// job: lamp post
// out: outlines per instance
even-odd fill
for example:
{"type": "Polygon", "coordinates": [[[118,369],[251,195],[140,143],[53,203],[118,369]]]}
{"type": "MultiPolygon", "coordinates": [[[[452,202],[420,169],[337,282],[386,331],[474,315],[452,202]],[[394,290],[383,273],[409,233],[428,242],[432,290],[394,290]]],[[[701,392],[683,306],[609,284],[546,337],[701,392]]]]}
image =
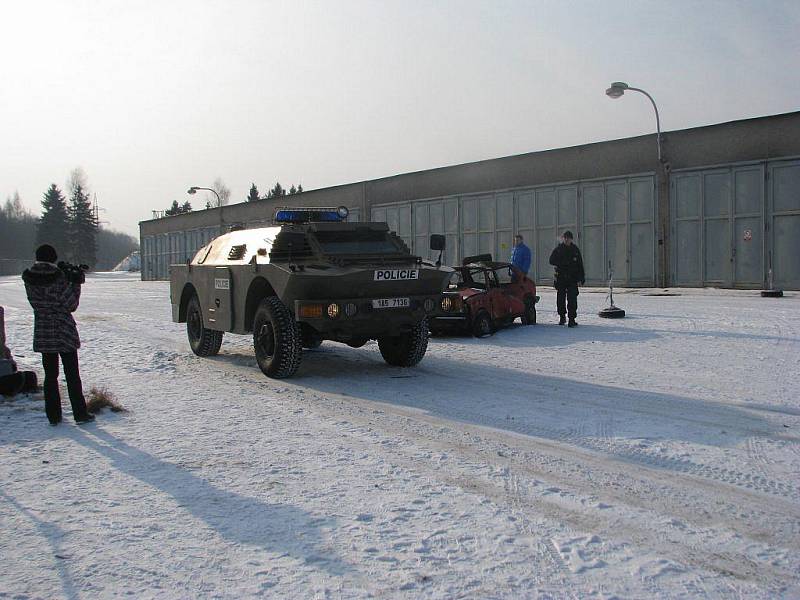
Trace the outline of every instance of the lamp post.
{"type": "Polygon", "coordinates": [[[627,91],[636,91],[645,95],[651,102],[655,112],[657,127],[657,136],[658,158],[659,162],[662,163],[661,143],[660,122],[658,110],[655,102],[651,95],[642,89],[629,86],[627,83],[621,82],[613,82],[610,87],[606,90],[606,95],[613,99],[618,99],[627,91]]]}
{"type": "Polygon", "coordinates": [[[669,196],[669,181],[670,164],[662,157],[661,144],[660,119],[656,104],[652,96],[643,89],[632,87],[624,82],[613,82],[606,91],[606,95],[613,99],[619,99],[627,90],[643,93],[650,101],[654,109],[656,117],[658,160],[660,168],[658,172],[658,184],[657,193],[658,218],[660,227],[658,244],[659,248],[659,261],[660,283],[662,287],[666,287],[668,278],[668,237],[669,204],[666,200],[669,196]]]}
{"type": "MultiPolygon", "coordinates": [[[[221,199],[217,191],[211,188],[195,186],[191,186],[187,191],[188,194],[192,195],[196,194],[198,190],[210,191],[210,192],[214,193],[218,200],[219,216],[220,223],[219,228],[220,234],[223,234],[224,224],[223,208],[222,206],[221,199]]],[[[205,207],[208,208],[208,205],[205,207]]]]}
{"type": "Polygon", "coordinates": [[[218,206],[221,207],[221,199],[218,193],[214,189],[205,187],[191,186],[187,191],[188,194],[193,195],[199,190],[203,190],[213,192],[217,198],[218,202],[218,206]]]}

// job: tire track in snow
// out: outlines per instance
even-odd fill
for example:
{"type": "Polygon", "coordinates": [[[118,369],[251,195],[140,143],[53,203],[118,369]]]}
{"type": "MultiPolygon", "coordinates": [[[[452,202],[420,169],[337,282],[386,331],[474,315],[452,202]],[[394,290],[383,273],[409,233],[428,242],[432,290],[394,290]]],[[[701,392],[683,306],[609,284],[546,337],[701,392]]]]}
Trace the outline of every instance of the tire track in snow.
{"type": "MultiPolygon", "coordinates": [[[[395,439],[400,435],[417,443],[427,443],[439,447],[446,447],[448,451],[463,458],[471,456],[477,461],[486,459],[494,454],[479,448],[488,441],[471,433],[472,440],[465,442],[463,436],[451,430],[446,435],[440,419],[425,415],[415,420],[389,406],[384,407],[384,419],[396,418],[390,423],[378,423],[373,413],[358,406],[360,402],[353,398],[340,398],[331,395],[313,397],[317,412],[329,412],[330,418],[341,418],[346,411],[352,422],[365,419],[363,424],[369,428],[386,427],[386,433],[395,439]],[[426,427],[430,429],[427,436],[422,431],[426,427]],[[363,418],[357,415],[363,411],[363,418]]],[[[600,531],[607,537],[623,536],[639,547],[652,549],[663,537],[657,526],[648,519],[632,523],[628,514],[622,522],[604,517],[598,512],[588,512],[580,507],[568,508],[559,502],[548,501],[547,496],[541,495],[520,497],[514,501],[519,510],[540,514],[584,531],[600,531]]],[[[688,564],[725,575],[732,575],[752,581],[785,581],[791,577],[784,569],[768,564],[756,563],[737,553],[723,554],[707,548],[696,540],[687,546],[674,541],[669,545],[655,546],[655,552],[669,556],[678,563],[688,564]]],[[[402,457],[402,448],[398,448],[395,457],[405,468],[416,471],[428,471],[438,480],[488,498],[500,504],[508,505],[508,485],[504,482],[499,490],[496,483],[477,477],[475,473],[453,472],[453,463],[448,466],[420,463],[412,456],[402,457]]],[[[678,495],[678,504],[673,506],[682,508],[682,495],[678,495]]],[[[731,515],[730,526],[736,528],[735,516],[731,515]]],[[[626,489],[621,493],[626,494],[632,490],[626,489]]],[[[620,476],[611,474],[613,480],[620,476]]],[[[592,489],[598,482],[591,482],[592,489]]]]}
{"type": "Polygon", "coordinates": [[[772,463],[772,461],[768,459],[764,447],[764,443],[762,439],[758,437],[749,437],[746,444],[747,454],[755,469],[759,471],[763,477],[767,477],[771,474],[769,468],[772,463]]]}
{"type": "MultiPolygon", "coordinates": [[[[512,514],[516,520],[517,527],[523,535],[529,536],[532,541],[539,537],[535,530],[522,505],[522,499],[523,495],[520,489],[520,478],[515,475],[510,468],[506,468],[504,473],[503,482],[506,500],[512,514]]],[[[555,547],[552,538],[536,540],[536,555],[542,559],[550,567],[547,577],[547,581],[554,581],[560,588],[566,588],[568,569],[555,547]]]]}
{"type": "MultiPolygon", "coordinates": [[[[611,438],[611,425],[601,417],[599,421],[599,437],[584,436],[585,420],[581,419],[576,427],[564,430],[539,424],[527,424],[517,419],[501,419],[491,414],[466,409],[460,405],[457,409],[441,405],[435,408],[435,413],[457,420],[469,419],[473,422],[528,435],[556,440],[617,457],[621,460],[636,462],[649,466],[668,469],[794,500],[800,499],[800,486],[771,479],[763,475],[755,476],[733,469],[708,465],[687,459],[672,456],[665,456],[652,450],[631,444],[624,444],[611,438]]],[[[716,431],[722,426],[732,430],[741,428],[743,433],[750,432],[764,435],[762,431],[753,432],[752,426],[731,419],[720,424],[719,414],[698,405],[692,405],[692,418],[684,417],[671,406],[658,410],[630,409],[626,404],[631,402],[623,397],[631,393],[626,390],[619,390],[621,398],[616,399],[617,412],[632,412],[674,420],[688,421],[695,425],[705,425],[716,431]]],[[[532,387],[516,383],[508,385],[508,391],[518,395],[534,394],[532,387]]],[[[582,399],[580,404],[607,410],[609,405],[597,399],[582,399]]],[[[471,389],[487,388],[486,384],[476,380],[466,381],[471,389]]],[[[487,392],[493,389],[490,385],[487,392]]]]}
{"type": "MultiPolygon", "coordinates": [[[[634,463],[653,468],[664,469],[713,481],[790,500],[800,500],[800,486],[774,480],[762,475],[752,475],[733,469],[708,465],[688,459],[663,455],[647,448],[629,444],[623,444],[610,438],[583,436],[585,420],[580,420],[576,427],[566,430],[497,417],[491,414],[468,410],[463,406],[448,406],[443,404],[436,407],[419,406],[437,415],[453,420],[482,425],[534,437],[538,437],[569,444],[583,449],[598,452],[621,461],[634,463]]],[[[217,368],[236,371],[243,381],[251,380],[241,369],[250,367],[237,359],[234,363],[218,359],[215,363],[217,368]]],[[[524,392],[533,393],[531,386],[521,386],[517,384],[509,386],[516,393],[524,392]]],[[[488,387],[485,383],[470,380],[467,384],[474,389],[488,387]]],[[[583,404],[606,407],[605,403],[588,401],[583,404]]],[[[642,411],[646,414],[667,412],[668,408],[663,411],[642,411]]],[[[717,429],[720,425],[716,420],[709,424],[717,429]]],[[[706,411],[707,418],[712,419],[713,415],[706,411]]],[[[702,406],[695,412],[704,413],[702,406]]],[[[731,423],[724,426],[733,428],[735,424],[731,423]]],[[[250,363],[249,357],[244,363],[250,363]]],[[[259,374],[253,373],[254,379],[259,374]]],[[[492,391],[494,386],[488,386],[492,391]]]]}
{"type": "Polygon", "coordinates": [[[456,420],[463,420],[467,416],[474,422],[535,437],[541,437],[566,443],[589,450],[596,451],[623,461],[633,462],[647,466],[666,469],[715,481],[793,500],[800,500],[800,487],[771,479],[764,476],[752,475],[733,469],[712,466],[688,459],[661,455],[651,450],[629,445],[624,446],[609,439],[576,435],[571,431],[560,430],[539,425],[521,423],[517,419],[511,422],[483,413],[460,410],[447,415],[456,420]]]}

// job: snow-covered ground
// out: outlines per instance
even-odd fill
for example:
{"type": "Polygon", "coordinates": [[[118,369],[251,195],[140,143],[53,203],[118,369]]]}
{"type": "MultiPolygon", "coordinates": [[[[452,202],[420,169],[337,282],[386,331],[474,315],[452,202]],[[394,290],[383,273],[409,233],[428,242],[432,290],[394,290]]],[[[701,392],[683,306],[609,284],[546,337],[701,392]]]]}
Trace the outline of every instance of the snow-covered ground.
{"type": "MultiPolygon", "coordinates": [[[[677,290],[671,297],[644,290],[620,292],[616,302],[630,313],[623,321],[605,321],[595,316],[606,295],[584,291],[577,330],[556,326],[553,291],[544,288],[537,327],[514,326],[488,339],[433,338],[423,363],[410,371],[385,366],[374,343],[357,350],[329,342],[305,355],[296,378],[270,381],[257,369],[248,338],[227,335],[220,356],[203,360],[190,353],[183,325],[171,323],[167,284],[114,273],[89,278],[77,316],[82,337],[81,363],[84,387],[106,385],[131,412],[100,415],[96,423],[78,427],[71,420],[65,393],[65,423],[50,428],[39,396],[0,403],[0,598],[97,598],[126,595],[137,598],[273,598],[799,597],[800,587],[800,296],[762,300],[756,292],[677,290]]],[[[5,306],[9,343],[21,366],[41,370],[31,350],[32,318],[19,278],[0,278],[0,302],[5,306]]]]}

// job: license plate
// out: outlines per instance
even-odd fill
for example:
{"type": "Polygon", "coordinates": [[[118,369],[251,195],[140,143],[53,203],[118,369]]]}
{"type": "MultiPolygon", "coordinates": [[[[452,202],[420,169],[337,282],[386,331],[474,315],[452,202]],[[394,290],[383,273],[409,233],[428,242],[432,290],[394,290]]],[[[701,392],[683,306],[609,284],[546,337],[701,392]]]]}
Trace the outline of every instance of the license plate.
{"type": "Polygon", "coordinates": [[[372,302],[373,308],[379,309],[386,308],[408,308],[410,304],[409,298],[385,298],[383,299],[373,299],[372,302]]]}

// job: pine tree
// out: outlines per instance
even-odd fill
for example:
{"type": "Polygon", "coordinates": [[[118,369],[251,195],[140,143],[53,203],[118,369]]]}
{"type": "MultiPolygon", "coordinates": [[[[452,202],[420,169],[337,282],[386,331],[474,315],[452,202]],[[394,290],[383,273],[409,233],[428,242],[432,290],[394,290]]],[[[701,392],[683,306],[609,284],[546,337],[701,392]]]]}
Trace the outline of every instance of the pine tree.
{"type": "Polygon", "coordinates": [[[183,212],[180,206],[177,201],[178,200],[173,200],[171,207],[164,212],[164,216],[172,216],[180,214],[183,212]]]}
{"type": "Polygon", "coordinates": [[[94,267],[97,261],[97,247],[96,240],[98,225],[88,194],[80,183],[76,183],[73,188],[69,207],[70,237],[71,245],[70,260],[78,264],[87,264],[90,268],[94,267]]]}
{"type": "Polygon", "coordinates": [[[38,223],[37,232],[37,245],[46,244],[52,245],[58,253],[66,256],[71,250],[68,244],[70,224],[68,211],[64,195],[54,183],[45,193],[42,202],[42,213],[38,223]]]}
{"type": "Polygon", "coordinates": [[[286,191],[279,182],[276,182],[275,186],[268,192],[267,199],[276,198],[281,197],[286,195],[286,191]]]}
{"type": "Polygon", "coordinates": [[[261,200],[257,187],[254,182],[253,184],[252,182],[248,197],[246,199],[247,202],[253,202],[261,200]]]}
{"type": "Polygon", "coordinates": [[[297,193],[297,188],[293,185],[292,185],[289,190],[288,193],[289,195],[293,195],[297,193]]]}
{"type": "Polygon", "coordinates": [[[187,199],[181,207],[182,214],[183,213],[188,213],[193,211],[192,207],[189,201],[187,199]]]}
{"type": "Polygon", "coordinates": [[[297,191],[297,193],[301,193],[303,192],[303,188],[301,184],[298,184],[297,191]]]}

